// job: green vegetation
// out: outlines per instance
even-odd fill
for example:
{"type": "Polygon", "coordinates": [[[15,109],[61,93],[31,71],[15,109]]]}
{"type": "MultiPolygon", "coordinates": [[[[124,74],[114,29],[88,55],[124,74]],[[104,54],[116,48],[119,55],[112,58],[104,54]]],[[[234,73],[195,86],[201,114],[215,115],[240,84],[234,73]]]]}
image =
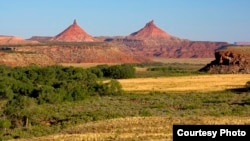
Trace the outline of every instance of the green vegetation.
{"type": "Polygon", "coordinates": [[[138,94],[128,93],[124,95],[112,96],[93,96],[84,100],[72,102],[65,102],[58,104],[37,104],[30,99],[25,98],[21,100],[27,105],[24,110],[22,106],[13,113],[9,119],[15,119],[14,116],[19,116],[23,115],[22,122],[20,121],[15,124],[22,123],[22,124],[15,128],[11,127],[5,125],[2,129],[7,131],[1,135],[3,139],[12,138],[25,138],[35,136],[43,136],[55,133],[59,133],[65,129],[88,122],[108,119],[122,117],[154,116],[188,117],[205,116],[218,116],[216,117],[225,116],[249,116],[250,107],[250,103],[243,103],[249,98],[249,94],[244,94],[238,95],[231,92],[223,92],[202,94],[198,93],[182,93],[184,94],[176,93],[177,94],[155,92],[151,92],[147,94],[138,94]]]}
{"type": "MultiPolygon", "coordinates": [[[[0,118],[0,129],[8,130],[6,129],[9,128],[14,129],[22,127],[27,127],[30,125],[37,125],[42,122],[40,118],[37,114],[39,105],[52,104],[60,104],[64,102],[72,102],[84,100],[92,96],[96,96],[98,95],[102,96],[107,95],[120,95],[123,93],[122,88],[118,81],[114,80],[104,83],[98,79],[96,75],[88,70],[86,70],[79,68],[57,66],[41,67],[35,66],[23,67],[19,67],[13,68],[5,66],[0,66],[0,96],[1,104],[3,109],[0,118]]],[[[44,112],[47,110],[43,109],[41,112],[46,115],[44,112]]]]}
{"type": "Polygon", "coordinates": [[[135,76],[140,78],[151,77],[171,76],[186,76],[190,75],[205,74],[198,71],[198,70],[204,66],[204,64],[198,64],[180,63],[163,63],[157,62],[155,63],[149,63],[135,64],[136,67],[141,68],[145,68],[146,71],[142,71],[136,72],[136,74],[135,76]]]}
{"type": "Polygon", "coordinates": [[[103,75],[104,77],[116,79],[121,79],[134,78],[135,76],[135,69],[133,65],[127,64],[124,64],[120,65],[116,65],[112,66],[104,65],[100,65],[96,67],[89,69],[98,76],[102,76],[103,75]]]}
{"type": "MultiPolygon", "coordinates": [[[[19,138],[28,138],[38,136],[61,133],[74,126],[89,122],[122,117],[138,117],[159,116],[182,117],[213,116],[219,117],[224,116],[249,116],[250,108],[250,96],[247,91],[237,94],[231,91],[211,92],[206,93],[192,92],[174,93],[151,91],[140,94],[124,92],[120,83],[114,79],[121,78],[125,78],[155,76],[152,72],[159,72],[159,74],[168,76],[182,74],[189,75],[197,68],[185,63],[187,69],[191,71],[185,74],[184,65],[178,64],[167,64],[151,65],[140,64],[142,69],[145,66],[147,75],[141,74],[135,71],[134,67],[140,67],[136,64],[123,64],[111,66],[103,65],[86,69],[71,67],[54,66],[42,67],[34,66],[13,68],[5,66],[0,66],[0,140],[19,138]]],[[[248,89],[249,82],[245,85],[248,89]]]]}

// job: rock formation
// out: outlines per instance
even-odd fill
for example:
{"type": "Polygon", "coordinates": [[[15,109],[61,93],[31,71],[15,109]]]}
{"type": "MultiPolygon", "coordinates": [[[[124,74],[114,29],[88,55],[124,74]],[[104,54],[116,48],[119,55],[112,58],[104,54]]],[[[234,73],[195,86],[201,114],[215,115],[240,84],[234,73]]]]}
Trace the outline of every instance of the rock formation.
{"type": "Polygon", "coordinates": [[[177,37],[171,35],[161,29],[155,25],[153,21],[150,21],[150,22],[146,24],[144,28],[140,29],[140,30],[129,35],[122,39],[118,39],[110,40],[108,41],[115,41],[122,42],[138,56],[156,57],[179,58],[213,58],[214,56],[214,51],[222,46],[227,45],[227,43],[225,42],[219,42],[197,41],[193,41],[181,39],[177,37]]]}
{"type": "Polygon", "coordinates": [[[77,23],[75,19],[72,25],[71,25],[66,29],[62,32],[51,39],[50,40],[50,41],[54,41],[71,42],[90,42],[95,41],[95,39],[81,28],[77,23]]]}
{"type": "Polygon", "coordinates": [[[138,31],[131,34],[126,38],[132,38],[144,40],[147,39],[170,39],[174,37],[172,36],[155,25],[153,20],[149,22],[144,26],[146,27],[144,27],[138,31]]]}
{"type": "Polygon", "coordinates": [[[214,53],[215,57],[215,60],[205,66],[204,68],[200,69],[200,71],[212,73],[250,73],[250,67],[249,58],[250,56],[245,55],[247,54],[236,52],[235,49],[239,48],[240,50],[240,47],[234,47],[232,50],[232,48],[224,50],[224,49],[217,51],[214,53]]]}
{"type": "Polygon", "coordinates": [[[73,45],[75,44],[61,45],[39,46],[34,47],[34,46],[30,47],[30,46],[18,48],[16,48],[16,51],[21,52],[32,52],[45,55],[52,59],[54,62],[59,63],[133,63],[149,61],[151,60],[142,57],[138,57],[133,54],[129,49],[121,45],[119,47],[115,45],[104,43],[96,43],[90,44],[92,43],[87,43],[85,44],[81,44],[73,45]]]}
{"type": "Polygon", "coordinates": [[[33,36],[29,39],[27,40],[35,41],[44,42],[48,41],[52,39],[52,37],[46,36],[33,36]]]}

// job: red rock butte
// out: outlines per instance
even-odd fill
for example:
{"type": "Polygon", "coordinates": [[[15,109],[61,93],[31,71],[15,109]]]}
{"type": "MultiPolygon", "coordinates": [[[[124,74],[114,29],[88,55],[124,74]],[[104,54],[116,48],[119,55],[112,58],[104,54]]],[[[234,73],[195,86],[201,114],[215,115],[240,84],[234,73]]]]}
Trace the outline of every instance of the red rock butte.
{"type": "Polygon", "coordinates": [[[174,36],[172,36],[155,25],[153,20],[149,22],[143,27],[143,28],[138,31],[133,33],[129,35],[129,37],[133,37],[141,39],[159,38],[168,39],[172,38],[174,36]]]}
{"type": "Polygon", "coordinates": [[[90,42],[95,41],[95,39],[81,28],[77,23],[75,19],[72,25],[71,25],[66,29],[62,32],[51,39],[49,40],[54,41],[72,42],[90,42]]]}

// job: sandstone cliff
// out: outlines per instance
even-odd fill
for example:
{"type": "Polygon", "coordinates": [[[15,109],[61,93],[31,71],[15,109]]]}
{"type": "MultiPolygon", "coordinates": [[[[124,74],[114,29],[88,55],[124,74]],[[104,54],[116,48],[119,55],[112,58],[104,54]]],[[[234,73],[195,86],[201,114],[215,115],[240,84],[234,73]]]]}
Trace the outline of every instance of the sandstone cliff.
{"type": "Polygon", "coordinates": [[[148,39],[169,39],[174,38],[174,37],[161,29],[155,25],[153,20],[149,22],[143,27],[143,28],[138,31],[133,33],[126,37],[126,38],[133,39],[139,39],[143,40],[148,39]]]}
{"type": "Polygon", "coordinates": [[[118,46],[109,44],[101,43],[86,44],[82,43],[84,44],[74,45],[75,44],[71,45],[70,44],[66,45],[58,45],[44,46],[28,47],[30,46],[24,47],[16,48],[16,51],[31,52],[42,54],[46,55],[47,56],[57,63],[128,63],[143,62],[148,61],[150,60],[145,58],[136,56],[127,48],[122,46],[121,44],[118,48],[118,46]]]}
{"type": "Polygon", "coordinates": [[[212,73],[250,73],[250,47],[246,46],[227,46],[219,50],[214,53],[215,59],[215,60],[205,66],[204,68],[200,69],[200,71],[202,71],[212,73]]]}
{"type": "Polygon", "coordinates": [[[49,40],[51,41],[55,41],[72,42],[90,42],[95,41],[95,39],[81,28],[77,23],[75,19],[72,25],[71,25],[66,29],[62,32],[51,39],[49,40]]]}
{"type": "Polygon", "coordinates": [[[135,55],[139,56],[156,57],[179,58],[213,58],[214,51],[222,46],[224,46],[228,44],[225,42],[220,42],[198,41],[193,41],[181,39],[172,35],[169,34],[161,29],[155,25],[153,21],[148,22],[143,28],[136,32],[135,32],[124,38],[120,39],[108,40],[111,41],[116,41],[121,42],[134,52],[135,55]]]}

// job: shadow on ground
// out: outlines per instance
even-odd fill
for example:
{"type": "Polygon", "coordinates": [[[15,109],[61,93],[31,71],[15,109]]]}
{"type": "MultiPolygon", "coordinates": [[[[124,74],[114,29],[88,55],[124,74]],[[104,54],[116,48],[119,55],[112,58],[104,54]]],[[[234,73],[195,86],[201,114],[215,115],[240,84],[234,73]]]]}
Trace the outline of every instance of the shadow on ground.
{"type": "Polygon", "coordinates": [[[226,89],[229,91],[233,92],[233,93],[241,95],[242,94],[248,94],[249,96],[249,98],[244,100],[242,100],[239,102],[234,102],[230,104],[234,105],[238,105],[243,106],[250,105],[250,89],[248,88],[234,88],[232,89],[226,89]]]}

